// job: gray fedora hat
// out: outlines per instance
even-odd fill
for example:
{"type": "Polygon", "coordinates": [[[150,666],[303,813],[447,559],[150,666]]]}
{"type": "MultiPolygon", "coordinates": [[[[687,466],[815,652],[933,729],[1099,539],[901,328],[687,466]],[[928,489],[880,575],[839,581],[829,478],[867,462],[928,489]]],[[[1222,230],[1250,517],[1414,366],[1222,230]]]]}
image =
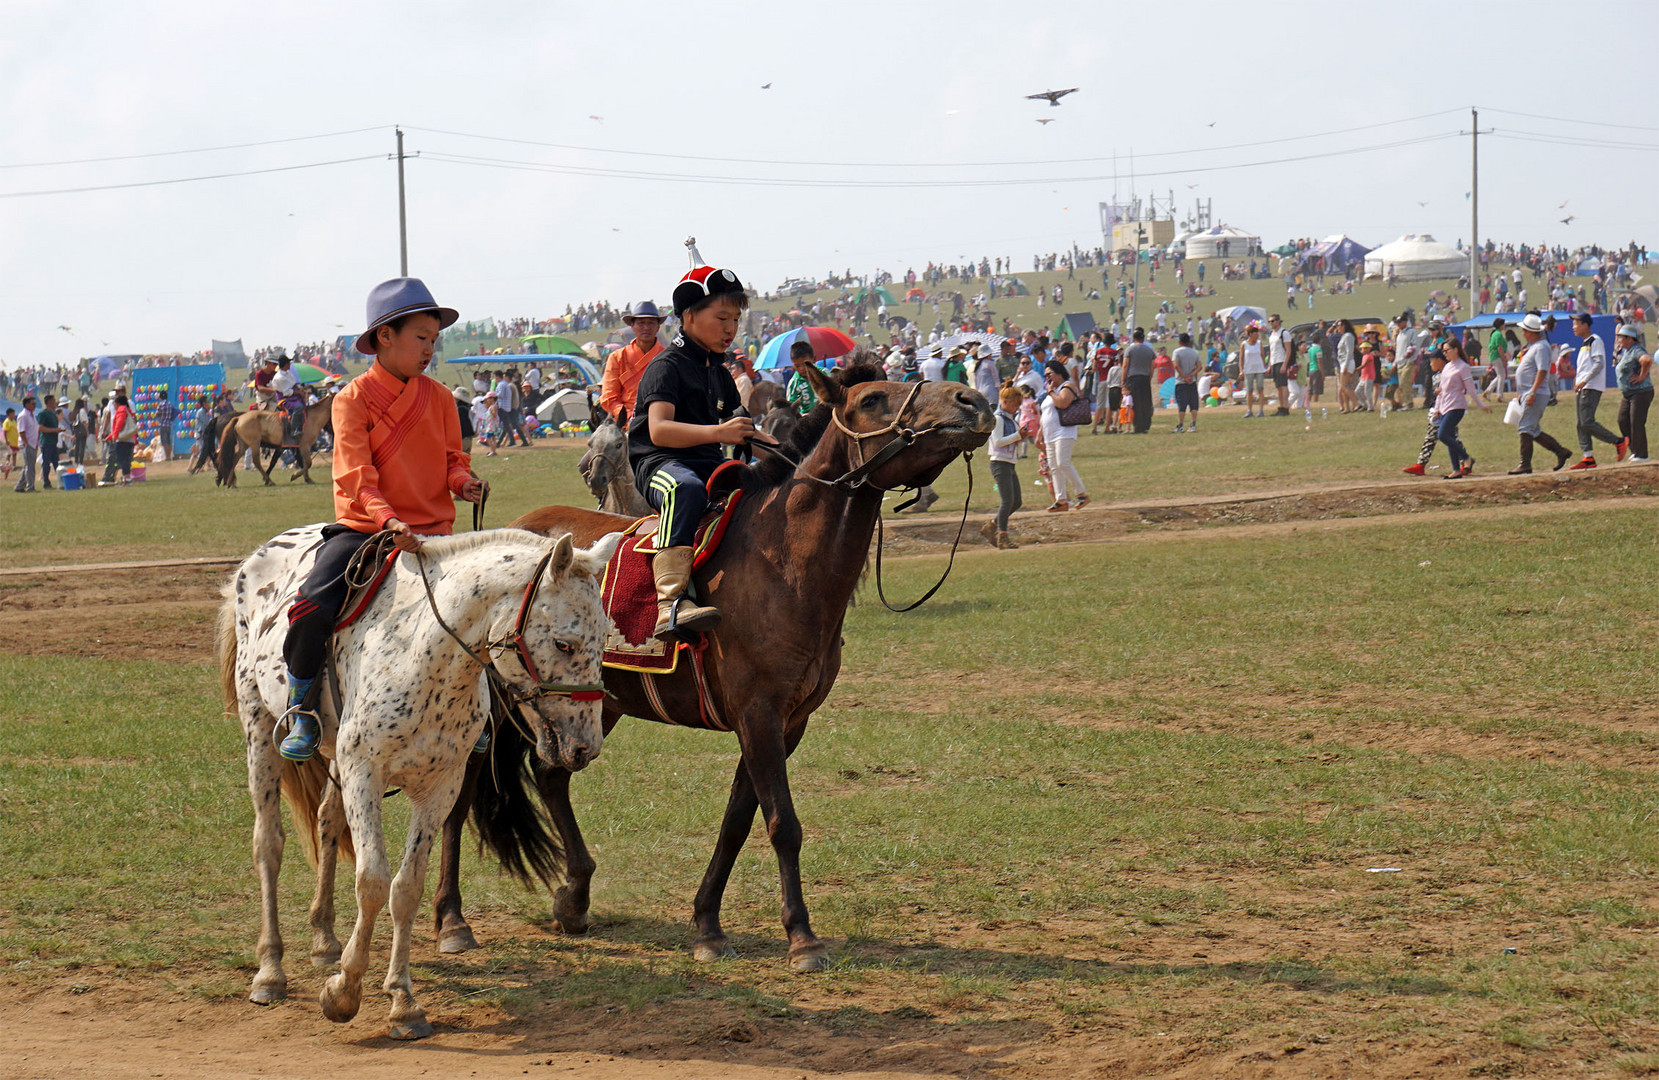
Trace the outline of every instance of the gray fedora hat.
{"type": "Polygon", "coordinates": [[[631,324],[634,319],[641,318],[652,318],[662,320],[663,316],[653,301],[643,300],[634,304],[629,312],[623,316],[623,322],[631,324]]]}
{"type": "Polygon", "coordinates": [[[367,303],[367,329],[357,338],[356,349],[367,356],[376,352],[375,330],[402,316],[422,312],[431,312],[438,317],[440,328],[445,328],[456,322],[459,316],[456,310],[438,305],[429,290],[419,278],[401,277],[387,280],[374,287],[370,292],[367,303]]]}

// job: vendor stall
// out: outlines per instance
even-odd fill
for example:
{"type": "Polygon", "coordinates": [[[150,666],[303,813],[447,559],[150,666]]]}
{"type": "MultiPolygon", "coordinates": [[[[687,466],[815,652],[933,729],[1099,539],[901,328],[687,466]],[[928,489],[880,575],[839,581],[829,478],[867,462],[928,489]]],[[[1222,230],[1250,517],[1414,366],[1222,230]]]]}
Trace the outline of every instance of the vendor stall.
{"type": "Polygon", "coordinates": [[[225,386],[225,368],[221,363],[137,369],[134,373],[130,401],[138,422],[138,444],[146,445],[161,432],[160,418],[162,403],[171,402],[173,409],[171,452],[175,455],[188,454],[195,446],[195,417],[198,397],[205,394],[211,399],[225,386]]]}

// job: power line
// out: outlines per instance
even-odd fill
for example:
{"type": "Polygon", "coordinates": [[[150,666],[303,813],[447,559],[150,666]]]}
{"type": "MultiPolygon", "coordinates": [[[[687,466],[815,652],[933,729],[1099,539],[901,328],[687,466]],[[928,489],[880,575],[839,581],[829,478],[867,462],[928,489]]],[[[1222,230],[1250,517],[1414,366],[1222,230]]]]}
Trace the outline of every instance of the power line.
{"type": "Polygon", "coordinates": [[[385,125],[319,134],[191,149],[96,157],[47,162],[0,164],[0,169],[42,168],[84,164],[147,159],[252,148],[316,140],[383,130],[385,125]]]}
{"type": "Polygon", "coordinates": [[[1495,134],[1518,141],[1532,142],[1600,149],[1659,151],[1659,144],[1630,142],[1600,139],[1498,128],[1494,130],[1495,134]]]}
{"type": "MultiPolygon", "coordinates": [[[[807,167],[874,168],[971,168],[1082,164],[1112,160],[1112,155],[1060,159],[1008,160],[952,162],[867,162],[715,157],[640,150],[618,149],[410,126],[406,130],[456,137],[581,152],[723,164],[807,167]]],[[[1301,135],[1186,150],[1135,153],[1135,159],[1152,159],[1248,148],[1329,137],[1419,121],[1463,111],[1457,108],[1407,118],[1301,135]]]]}
{"type": "Polygon", "coordinates": [[[1487,111],[1504,114],[1578,125],[1596,126],[1645,131],[1659,131],[1659,127],[1639,125],[1623,124],[1590,120],[1557,117],[1503,109],[1492,107],[1482,107],[1487,111]]]}
{"type": "Polygon", "coordinates": [[[55,189],[46,189],[11,192],[0,192],[0,199],[18,198],[92,192],[168,185],[245,176],[294,171],[371,160],[385,160],[386,154],[374,154],[342,159],[302,164],[188,177],[55,189]]]}
{"type": "MultiPolygon", "coordinates": [[[[704,183],[755,186],[860,189],[996,187],[1070,183],[1095,183],[1119,179],[1117,174],[940,180],[844,179],[691,174],[621,169],[463,155],[426,151],[422,160],[463,165],[601,178],[686,183],[704,183]]],[[[1460,136],[1456,133],[1442,133],[1374,145],[1238,163],[1152,171],[1136,170],[1136,177],[1177,176],[1299,162],[1426,144],[1460,136]]]]}

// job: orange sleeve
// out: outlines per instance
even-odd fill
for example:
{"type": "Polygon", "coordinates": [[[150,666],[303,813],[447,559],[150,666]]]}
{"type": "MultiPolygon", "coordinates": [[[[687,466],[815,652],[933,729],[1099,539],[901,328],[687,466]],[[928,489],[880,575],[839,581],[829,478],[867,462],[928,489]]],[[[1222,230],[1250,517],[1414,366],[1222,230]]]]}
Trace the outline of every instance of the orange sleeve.
{"type": "Polygon", "coordinates": [[[368,413],[360,394],[348,387],[336,397],[332,420],[334,429],[333,471],[337,520],[341,523],[356,527],[371,526],[381,530],[396,514],[379,489],[380,479],[378,470],[373,463],[370,442],[368,413]]]}
{"type": "Polygon", "coordinates": [[[632,403],[623,401],[624,381],[622,370],[625,364],[625,354],[631,346],[625,347],[612,353],[605,364],[601,384],[600,407],[612,418],[617,418],[620,408],[631,407],[632,403]]]}

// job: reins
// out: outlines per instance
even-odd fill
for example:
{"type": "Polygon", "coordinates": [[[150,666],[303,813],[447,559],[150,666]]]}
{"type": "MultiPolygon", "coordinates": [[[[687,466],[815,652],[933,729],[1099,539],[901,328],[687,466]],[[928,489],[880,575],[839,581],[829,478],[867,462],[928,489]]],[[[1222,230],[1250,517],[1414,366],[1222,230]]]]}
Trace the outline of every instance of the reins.
{"type": "MultiPolygon", "coordinates": [[[[843,423],[834,406],[830,406],[832,422],[850,440],[859,460],[857,464],[837,479],[827,480],[804,471],[804,462],[796,460],[778,447],[759,442],[749,443],[777,455],[794,466],[797,475],[824,485],[837,488],[850,496],[865,486],[885,492],[893,490],[869,483],[869,476],[877,469],[911,446],[921,435],[928,434],[946,425],[939,423],[916,429],[904,426],[904,419],[927,380],[921,380],[915,384],[891,422],[882,428],[868,432],[856,432],[843,423]],[[869,458],[864,457],[863,440],[884,435],[894,436],[869,458]]],[[[885,598],[882,571],[882,553],[884,545],[884,523],[879,507],[877,514],[876,575],[878,598],[887,609],[896,613],[904,613],[915,609],[932,597],[942,587],[952,568],[968,516],[973,488],[972,450],[962,454],[968,475],[968,487],[961,518],[945,570],[938,581],[916,601],[903,607],[896,607],[885,598]]],[[[919,495],[897,505],[894,512],[902,512],[917,501],[919,495]]]]}

